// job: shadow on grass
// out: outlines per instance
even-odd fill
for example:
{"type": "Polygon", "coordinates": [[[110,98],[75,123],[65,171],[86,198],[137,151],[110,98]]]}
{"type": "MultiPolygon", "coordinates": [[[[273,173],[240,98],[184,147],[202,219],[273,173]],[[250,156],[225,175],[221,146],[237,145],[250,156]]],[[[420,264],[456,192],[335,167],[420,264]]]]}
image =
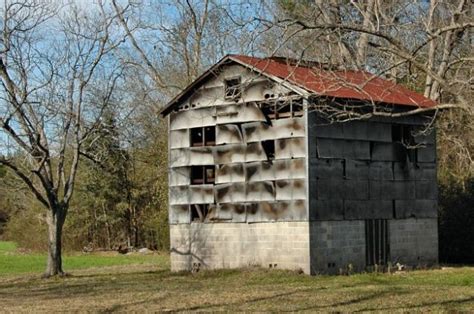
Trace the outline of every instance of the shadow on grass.
{"type": "Polygon", "coordinates": [[[377,308],[366,308],[355,311],[356,312],[379,311],[389,310],[412,309],[419,309],[427,307],[435,306],[458,305],[465,303],[472,302],[474,302],[474,296],[470,296],[472,297],[468,297],[461,299],[453,300],[449,300],[433,302],[423,302],[419,304],[404,306],[383,307],[377,308]]]}
{"type": "MultiPolygon", "coordinates": [[[[325,309],[337,307],[342,306],[353,305],[385,296],[386,295],[393,293],[394,292],[388,291],[383,291],[379,292],[373,293],[370,294],[361,296],[347,300],[339,302],[329,304],[325,305],[317,305],[292,309],[292,311],[307,311],[321,309],[325,309]]],[[[397,292],[400,294],[402,292],[397,292]]]]}
{"type": "Polygon", "coordinates": [[[378,301],[374,304],[373,300],[378,299],[383,300],[386,296],[413,293],[422,287],[409,288],[397,286],[400,282],[387,280],[380,282],[371,277],[306,277],[286,272],[269,272],[258,269],[254,270],[231,269],[233,270],[207,270],[194,274],[186,272],[172,272],[168,269],[155,267],[144,269],[135,269],[123,268],[121,274],[119,269],[105,269],[99,273],[78,272],[66,278],[39,279],[39,277],[21,278],[13,278],[11,282],[0,283],[0,300],[24,300],[31,303],[41,299],[53,304],[64,299],[75,299],[79,301],[91,298],[108,301],[107,305],[100,303],[102,308],[107,307],[104,312],[131,310],[150,307],[173,311],[209,311],[253,308],[258,305],[271,310],[282,311],[277,307],[282,304],[291,311],[330,311],[338,307],[358,308],[365,307],[362,311],[396,310],[402,308],[419,310],[437,306],[454,306],[474,302],[474,296],[456,300],[435,301],[423,299],[415,300],[416,304],[406,306],[402,303],[395,305],[388,305],[378,301]],[[189,306],[180,302],[180,295],[205,290],[216,295],[213,299],[194,301],[189,306]],[[229,298],[225,291],[233,291],[242,287],[249,287],[249,283],[253,286],[246,295],[238,300],[229,298]],[[169,298],[177,300],[169,309],[161,308],[169,298]],[[136,292],[135,297],[117,297],[127,292],[136,292]],[[261,296],[266,291],[269,295],[261,296]],[[326,293],[330,298],[324,299],[326,293]]]}
{"type": "Polygon", "coordinates": [[[289,292],[273,294],[274,295],[251,298],[246,300],[241,300],[233,302],[226,302],[210,304],[206,304],[186,307],[170,309],[174,312],[193,311],[203,310],[207,310],[218,307],[227,306],[243,305],[257,302],[271,300],[277,298],[285,297],[297,294],[297,293],[306,292],[312,289],[306,289],[304,290],[300,290],[289,292]]]}
{"type": "Polygon", "coordinates": [[[136,289],[142,291],[158,291],[168,288],[180,287],[183,282],[188,285],[201,283],[201,282],[215,279],[224,280],[237,276],[242,273],[237,270],[213,271],[206,271],[196,274],[192,274],[188,272],[174,272],[164,269],[153,270],[119,273],[112,272],[93,274],[73,274],[65,278],[56,278],[42,279],[38,277],[30,278],[20,282],[16,281],[0,284],[0,296],[10,296],[15,295],[16,298],[32,298],[39,297],[43,299],[52,299],[72,297],[76,298],[101,294],[105,295],[119,291],[120,289],[127,290],[136,289]],[[168,286],[163,285],[164,280],[175,280],[174,285],[168,286]]]}

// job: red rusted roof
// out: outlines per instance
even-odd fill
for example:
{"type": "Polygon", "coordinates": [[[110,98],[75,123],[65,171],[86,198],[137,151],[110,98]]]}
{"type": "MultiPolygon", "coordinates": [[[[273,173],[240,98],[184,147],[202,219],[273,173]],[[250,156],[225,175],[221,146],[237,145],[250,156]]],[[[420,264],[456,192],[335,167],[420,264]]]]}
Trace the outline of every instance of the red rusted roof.
{"type": "Polygon", "coordinates": [[[230,55],[230,58],[245,64],[254,68],[258,71],[288,81],[316,94],[341,98],[345,98],[387,103],[389,104],[406,105],[427,108],[435,106],[436,102],[408,89],[403,86],[381,78],[372,74],[361,71],[357,71],[325,70],[321,67],[312,67],[308,66],[303,62],[299,65],[292,62],[288,62],[283,58],[259,58],[240,55],[230,55]]]}
{"type": "Polygon", "coordinates": [[[241,55],[227,55],[205,72],[173,99],[161,110],[160,114],[165,115],[169,113],[175,105],[183,100],[213,73],[215,69],[228,62],[236,62],[268,76],[280,79],[304,89],[311,93],[324,96],[371,101],[390,104],[413,106],[423,108],[429,108],[435,106],[436,102],[406,88],[367,72],[355,71],[327,70],[313,62],[290,61],[284,58],[260,58],[241,55]]]}

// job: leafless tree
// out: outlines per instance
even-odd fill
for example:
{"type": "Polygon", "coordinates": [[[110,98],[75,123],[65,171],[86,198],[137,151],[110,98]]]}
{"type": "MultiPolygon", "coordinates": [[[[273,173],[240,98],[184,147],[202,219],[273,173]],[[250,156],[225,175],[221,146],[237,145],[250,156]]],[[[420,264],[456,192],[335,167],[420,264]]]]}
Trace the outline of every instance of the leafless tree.
{"type": "MultiPolygon", "coordinates": [[[[398,1],[369,0],[365,1],[332,1],[297,2],[276,0],[267,2],[274,13],[272,18],[255,17],[269,30],[270,35],[265,42],[269,53],[290,56],[297,59],[310,59],[319,61],[327,73],[334,73],[341,86],[349,86],[360,91],[376,75],[384,77],[421,93],[439,104],[430,108],[415,107],[402,113],[386,110],[372,101],[367,104],[372,108],[360,115],[351,107],[319,107],[314,110],[332,110],[331,115],[340,119],[356,119],[379,115],[397,117],[395,116],[426,113],[434,117],[442,116],[438,123],[443,152],[441,158],[456,162],[459,177],[474,175],[474,164],[472,155],[474,130],[472,120],[474,109],[472,102],[473,97],[472,72],[474,59],[472,43],[474,23],[473,6],[472,1],[458,0],[454,1],[434,0],[429,2],[416,0],[398,1]],[[364,70],[374,74],[359,84],[342,80],[336,71],[364,70]]],[[[430,120],[429,127],[434,124],[430,120]]]]}
{"type": "Polygon", "coordinates": [[[64,275],[61,258],[62,231],[75,187],[76,177],[81,156],[92,157],[88,155],[88,149],[96,139],[94,130],[99,123],[103,112],[113,101],[113,93],[121,76],[121,67],[110,58],[111,52],[122,42],[112,32],[114,25],[113,15],[106,12],[100,1],[91,14],[69,2],[59,9],[50,1],[25,1],[5,1],[2,10],[0,76],[1,80],[0,121],[0,162],[20,178],[46,210],[45,216],[48,227],[48,258],[45,276],[64,275]]]}
{"type": "Polygon", "coordinates": [[[252,48],[253,38],[250,34],[255,33],[249,22],[256,12],[251,10],[261,10],[262,6],[257,6],[249,0],[244,0],[228,4],[213,0],[196,1],[190,0],[165,0],[157,2],[140,2],[132,1],[124,2],[113,0],[112,4],[129,43],[129,49],[122,51],[122,60],[147,76],[152,83],[151,88],[169,98],[191,83],[202,71],[217,61],[224,55],[232,51],[236,53],[248,53],[252,48]]]}
{"type": "MultiPolygon", "coordinates": [[[[472,112],[472,108],[467,94],[459,91],[470,90],[472,78],[467,74],[472,67],[472,29],[474,25],[472,14],[472,3],[468,1],[446,1],[436,0],[429,3],[414,1],[386,1],[371,0],[365,2],[315,1],[314,4],[291,8],[289,13],[280,13],[266,23],[283,30],[287,37],[293,37],[300,41],[293,54],[319,58],[321,62],[346,69],[359,69],[368,70],[401,82],[410,79],[417,79],[416,75],[423,76],[425,80],[423,92],[425,96],[439,102],[441,108],[458,107],[472,112]],[[442,91],[451,97],[441,97],[442,91]],[[462,49],[470,50],[462,53],[462,49]]],[[[293,39],[285,37],[285,42],[293,39]]]]}

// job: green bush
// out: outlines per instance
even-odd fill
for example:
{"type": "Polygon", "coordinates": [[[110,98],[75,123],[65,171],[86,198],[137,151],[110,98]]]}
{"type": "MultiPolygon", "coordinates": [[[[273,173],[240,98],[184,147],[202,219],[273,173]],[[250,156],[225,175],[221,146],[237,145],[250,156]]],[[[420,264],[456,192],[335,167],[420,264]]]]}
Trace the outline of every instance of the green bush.
{"type": "MultiPolygon", "coordinates": [[[[44,216],[46,212],[44,208],[34,206],[17,211],[11,216],[6,224],[3,237],[6,240],[13,241],[21,248],[43,253],[47,251],[47,226],[44,216]]],[[[70,251],[81,250],[87,243],[87,225],[73,213],[69,215],[64,227],[63,238],[63,250],[70,251]]]]}
{"type": "Polygon", "coordinates": [[[41,208],[32,206],[27,209],[17,211],[14,215],[12,215],[6,225],[4,232],[4,239],[14,241],[19,247],[35,251],[43,251],[47,250],[47,226],[43,216],[45,211],[41,208]]]}

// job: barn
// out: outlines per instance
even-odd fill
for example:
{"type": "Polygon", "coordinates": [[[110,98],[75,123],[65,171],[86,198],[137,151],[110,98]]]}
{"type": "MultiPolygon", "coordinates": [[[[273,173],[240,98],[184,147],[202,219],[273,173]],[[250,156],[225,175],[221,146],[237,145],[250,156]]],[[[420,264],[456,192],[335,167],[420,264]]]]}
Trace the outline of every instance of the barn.
{"type": "Polygon", "coordinates": [[[234,268],[252,266],[298,270],[308,274],[335,273],[348,269],[359,271],[398,263],[415,266],[436,264],[438,259],[436,153],[432,108],[436,103],[404,87],[364,71],[349,71],[314,62],[277,57],[261,58],[229,54],[204,73],[172,100],[161,112],[169,124],[169,215],[172,271],[206,268],[234,268]],[[408,110],[417,114],[405,115],[408,110]]]}

